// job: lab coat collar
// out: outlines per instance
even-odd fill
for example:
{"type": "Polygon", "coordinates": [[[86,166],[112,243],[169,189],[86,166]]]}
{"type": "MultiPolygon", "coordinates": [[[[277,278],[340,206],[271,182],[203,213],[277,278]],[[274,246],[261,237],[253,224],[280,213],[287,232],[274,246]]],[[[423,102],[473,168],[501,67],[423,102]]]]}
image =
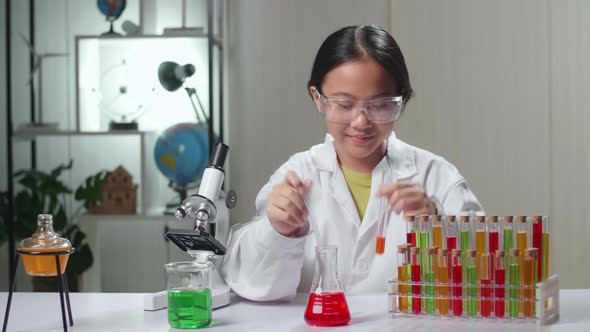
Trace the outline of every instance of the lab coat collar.
{"type": "MultiPolygon", "coordinates": [[[[383,160],[377,166],[378,169],[384,161],[392,165],[393,173],[396,180],[409,178],[418,173],[417,169],[414,152],[410,145],[398,139],[393,131],[388,139],[387,150],[387,161],[383,160]]],[[[334,139],[330,134],[326,134],[325,142],[311,148],[312,159],[316,167],[321,170],[337,174],[339,170],[339,166],[334,145],[334,139]]]]}

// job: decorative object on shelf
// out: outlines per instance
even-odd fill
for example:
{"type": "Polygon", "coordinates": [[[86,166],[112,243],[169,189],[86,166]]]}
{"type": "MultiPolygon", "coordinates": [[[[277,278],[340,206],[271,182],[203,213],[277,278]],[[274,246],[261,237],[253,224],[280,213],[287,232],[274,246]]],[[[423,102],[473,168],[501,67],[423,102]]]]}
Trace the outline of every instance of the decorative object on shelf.
{"type": "MultiPolygon", "coordinates": [[[[160,64],[158,70],[158,78],[163,88],[170,92],[173,92],[184,86],[185,80],[195,74],[195,67],[191,64],[186,64],[182,66],[172,61],[165,61],[160,64]]],[[[184,87],[187,93],[196,116],[198,123],[207,123],[208,118],[198,94],[194,88],[188,87],[184,87]],[[198,101],[199,108],[196,107],[193,97],[198,101]]]]}
{"type": "Polygon", "coordinates": [[[179,203],[186,198],[188,189],[195,188],[199,185],[201,177],[209,159],[209,142],[208,133],[204,124],[186,123],[182,123],[173,126],[165,130],[156,140],[154,151],[154,155],[156,164],[161,173],[169,179],[169,187],[178,193],[178,200],[167,204],[165,214],[173,214],[179,203]]]}
{"type": "Polygon", "coordinates": [[[142,89],[139,84],[134,84],[134,78],[130,71],[127,59],[123,58],[120,62],[107,68],[101,75],[100,82],[100,110],[110,118],[109,126],[109,130],[138,130],[138,126],[137,119],[145,113],[145,105],[150,103],[150,102],[156,87],[149,89],[142,89]]]}
{"type": "Polygon", "coordinates": [[[126,6],[126,0],[97,0],[97,5],[102,14],[105,15],[106,19],[110,24],[110,28],[108,32],[103,33],[103,35],[121,35],[118,33],[114,32],[113,25],[114,21],[120,17],[126,6]]]}
{"type": "Polygon", "coordinates": [[[36,117],[37,121],[35,122],[22,125],[21,128],[33,128],[37,130],[55,130],[58,128],[58,124],[54,122],[48,123],[44,122],[43,113],[43,63],[46,58],[59,57],[63,57],[68,55],[68,53],[54,53],[48,52],[42,53],[38,53],[30,41],[26,39],[20,32],[19,35],[28,48],[33,58],[34,58],[33,65],[30,75],[29,84],[34,84],[36,75],[37,87],[37,95],[36,97],[37,105],[32,106],[37,108],[36,117]]]}
{"type": "Polygon", "coordinates": [[[90,213],[101,214],[136,214],[137,196],[137,185],[134,185],[132,181],[132,177],[126,169],[119,165],[114,171],[107,176],[101,187],[102,199],[99,201],[90,201],[88,209],[90,213]]]}
{"type": "MultiPolygon", "coordinates": [[[[76,222],[80,209],[68,217],[66,212],[65,203],[66,197],[73,192],[60,178],[63,172],[72,169],[73,161],[60,165],[48,172],[27,169],[17,171],[14,176],[22,189],[16,193],[14,201],[14,231],[16,239],[23,239],[36,231],[36,225],[31,221],[36,219],[39,212],[52,214],[54,231],[60,233],[71,242],[72,246],[76,248],[77,253],[69,258],[68,267],[66,273],[71,291],[79,291],[79,276],[93,265],[93,255],[89,246],[85,240],[86,236],[79,228],[76,222]]],[[[53,291],[57,286],[54,279],[33,277],[33,291],[53,291]]]]}

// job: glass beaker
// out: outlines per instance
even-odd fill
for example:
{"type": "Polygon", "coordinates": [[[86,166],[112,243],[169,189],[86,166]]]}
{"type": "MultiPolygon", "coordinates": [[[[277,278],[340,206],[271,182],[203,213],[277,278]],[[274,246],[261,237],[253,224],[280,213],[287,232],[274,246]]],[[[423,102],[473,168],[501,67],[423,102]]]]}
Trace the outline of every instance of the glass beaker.
{"type": "MultiPolygon", "coordinates": [[[[53,216],[50,214],[39,214],[37,218],[37,228],[35,233],[30,237],[21,241],[18,250],[26,252],[57,252],[66,251],[72,248],[70,241],[59,236],[53,229],[53,216]]],[[[32,276],[57,276],[55,256],[45,255],[22,255],[23,264],[27,273],[32,276]]],[[[68,260],[69,254],[59,255],[60,273],[64,274],[68,260]]]]}
{"type": "Polygon", "coordinates": [[[307,307],[304,317],[307,324],[313,326],[336,326],[347,325],[350,321],[351,317],[343,290],[338,276],[337,267],[337,246],[317,246],[316,251],[315,272],[307,307]]]}
{"type": "Polygon", "coordinates": [[[165,265],[167,273],[168,313],[168,321],[171,327],[175,328],[188,329],[200,328],[207,326],[211,323],[212,310],[211,301],[211,280],[210,276],[214,266],[209,260],[209,256],[214,255],[210,252],[196,257],[196,261],[170,263],[165,265]]]}

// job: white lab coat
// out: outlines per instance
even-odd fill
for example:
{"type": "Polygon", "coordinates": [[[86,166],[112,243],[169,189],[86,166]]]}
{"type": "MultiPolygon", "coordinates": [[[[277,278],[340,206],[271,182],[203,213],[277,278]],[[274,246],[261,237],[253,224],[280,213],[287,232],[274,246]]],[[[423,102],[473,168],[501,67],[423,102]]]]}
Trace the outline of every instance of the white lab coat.
{"type": "Polygon", "coordinates": [[[386,232],[386,246],[384,255],[375,255],[375,245],[378,228],[379,200],[375,195],[385,171],[385,183],[408,181],[421,184],[429,198],[436,204],[439,214],[459,215],[464,214],[484,214],[482,207],[462,176],[453,165],[441,157],[403,142],[392,134],[388,140],[387,154],[372,172],[371,194],[364,218],[361,222],[347,184],[339,166],[332,138],[328,135],[325,143],[314,146],[309,150],[294,155],[276,171],[258,194],[256,200],[257,215],[253,220],[233,226],[222,268],[222,274],[231,288],[239,295],[248,299],[261,301],[293,298],[297,292],[309,292],[314,275],[314,270],[316,239],[313,230],[304,237],[294,238],[285,237],[273,229],[266,215],[266,202],[274,186],[283,182],[288,171],[293,171],[303,180],[309,180],[313,182],[308,199],[309,218],[315,220],[322,245],[336,245],[338,249],[337,265],[340,278],[346,294],[374,292],[384,292],[387,288],[387,281],[396,276],[397,256],[396,247],[406,241],[406,225],[402,216],[392,212],[386,232]]]}

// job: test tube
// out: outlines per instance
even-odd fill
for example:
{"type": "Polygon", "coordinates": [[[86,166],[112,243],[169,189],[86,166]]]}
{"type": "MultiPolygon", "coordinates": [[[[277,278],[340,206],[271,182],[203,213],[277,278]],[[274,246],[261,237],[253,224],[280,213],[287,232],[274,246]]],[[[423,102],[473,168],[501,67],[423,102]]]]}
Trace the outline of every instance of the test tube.
{"type": "Polygon", "coordinates": [[[489,253],[493,255],[496,251],[496,250],[500,249],[499,244],[499,236],[500,226],[498,223],[498,216],[490,216],[487,218],[488,224],[487,222],[488,239],[489,253]]]}
{"type": "MultiPolygon", "coordinates": [[[[433,268],[435,275],[435,280],[438,273],[439,266],[438,250],[444,248],[443,240],[444,236],[444,230],[442,216],[440,215],[432,215],[431,219],[432,231],[432,239],[433,245],[437,250],[434,254],[433,264],[433,268]]],[[[440,310],[440,301],[435,300],[435,309],[438,313],[440,310]]]]}
{"type": "Polygon", "coordinates": [[[424,214],[423,214],[419,216],[420,228],[420,239],[417,239],[417,247],[422,248],[421,252],[426,255],[425,249],[430,246],[430,237],[431,225],[429,221],[430,221],[430,215],[424,214]]]}
{"type": "Polygon", "coordinates": [[[523,279],[524,281],[522,285],[524,289],[523,295],[521,296],[521,300],[524,304],[523,313],[524,317],[530,318],[535,316],[535,286],[537,281],[538,255],[538,248],[526,248],[522,268],[523,279]]]}
{"type": "Polygon", "coordinates": [[[468,249],[466,257],[466,267],[465,267],[467,279],[466,278],[467,290],[467,303],[466,307],[467,313],[469,317],[475,317],[477,314],[476,298],[477,298],[476,286],[477,280],[476,267],[476,263],[477,251],[474,249],[468,249]]]}
{"type": "Polygon", "coordinates": [[[471,238],[473,237],[471,236],[472,230],[472,224],[474,223],[470,223],[470,217],[468,216],[460,216],[460,221],[459,225],[461,248],[464,253],[465,254],[467,250],[472,249],[471,238]]]}
{"type": "MultiPolygon", "coordinates": [[[[540,258],[542,262],[543,268],[543,278],[540,280],[545,281],[549,277],[550,267],[550,241],[549,243],[550,237],[550,233],[548,227],[547,217],[543,217],[543,234],[542,255],[540,258]]],[[[544,300],[544,308],[548,308],[548,300],[544,300]]]]}
{"type": "Polygon", "coordinates": [[[448,260],[447,249],[439,248],[437,258],[438,263],[438,268],[435,272],[435,279],[438,285],[436,289],[437,301],[437,305],[438,311],[441,316],[447,316],[449,313],[449,291],[448,284],[449,280],[448,275],[448,260]]]}
{"type": "Polygon", "coordinates": [[[411,244],[412,247],[416,247],[417,242],[416,244],[415,220],[415,216],[410,214],[408,214],[404,217],[406,221],[407,240],[406,238],[407,243],[411,244]]]}
{"type": "MultiPolygon", "coordinates": [[[[524,252],[529,246],[527,245],[531,242],[528,239],[529,232],[527,220],[528,218],[525,216],[518,216],[516,226],[516,236],[517,244],[516,248],[518,248],[520,257],[523,257],[525,252],[524,252]]],[[[521,263],[522,259],[519,263],[521,263]]]]}
{"type": "Polygon", "coordinates": [[[398,290],[399,298],[398,304],[400,311],[404,313],[408,313],[408,280],[408,269],[409,261],[408,248],[407,244],[403,244],[397,246],[398,256],[398,279],[399,285],[398,290]]]}
{"type": "Polygon", "coordinates": [[[495,292],[495,304],[494,313],[497,318],[503,318],[505,315],[507,306],[505,304],[505,289],[506,275],[505,254],[505,250],[497,250],[495,253],[495,283],[496,287],[495,292]]]}
{"type": "Polygon", "coordinates": [[[463,297],[462,286],[463,281],[462,274],[463,274],[461,262],[462,258],[461,259],[462,253],[460,249],[452,249],[452,287],[453,297],[452,304],[453,316],[461,317],[463,313],[463,304],[462,295],[463,297]]]}
{"type": "Polygon", "coordinates": [[[509,285],[510,303],[509,307],[510,317],[515,318],[519,318],[519,294],[520,276],[519,253],[519,249],[510,249],[509,268],[509,285]]]}
{"type": "Polygon", "coordinates": [[[513,222],[513,216],[504,216],[503,233],[503,249],[507,255],[510,251],[510,250],[514,248],[514,243],[513,222]]]}
{"type": "MultiPolygon", "coordinates": [[[[487,261],[482,267],[481,255],[487,252],[486,231],[486,220],[485,216],[477,215],[479,216],[475,216],[475,223],[473,227],[475,230],[475,248],[477,252],[475,259],[476,273],[476,279],[478,284],[481,277],[481,273],[482,269],[487,268],[487,261]]],[[[480,312],[481,301],[477,299],[477,311],[480,312]]],[[[479,298],[481,291],[479,287],[476,288],[477,294],[477,298],[479,298]]]]}
{"type": "Polygon", "coordinates": [[[457,239],[459,236],[458,226],[455,220],[456,220],[455,216],[450,215],[445,217],[446,241],[446,248],[448,252],[447,267],[448,265],[448,276],[449,280],[452,280],[451,271],[452,273],[452,259],[451,261],[452,250],[458,249],[457,244],[457,239]]]}
{"type": "Polygon", "coordinates": [[[480,255],[481,265],[481,277],[480,281],[481,289],[480,295],[481,301],[481,316],[486,318],[490,317],[492,310],[492,278],[493,271],[492,268],[493,265],[490,261],[493,256],[486,252],[480,255]]]}
{"type": "MultiPolygon", "coordinates": [[[[528,247],[529,242],[528,239],[529,232],[528,229],[527,216],[518,216],[516,224],[516,246],[519,251],[520,281],[521,286],[524,282],[523,263],[525,251],[528,247]]],[[[524,301],[520,301],[520,312],[522,313],[524,310],[524,301]]],[[[520,291],[520,296],[522,299],[523,293],[523,288],[520,291]]]]}
{"type": "Polygon", "coordinates": [[[480,256],[486,252],[486,248],[487,244],[486,239],[486,220],[485,216],[476,216],[475,219],[474,230],[475,228],[475,248],[477,252],[476,262],[477,278],[478,280],[481,279],[481,263],[480,256]]]}
{"type": "Polygon", "coordinates": [[[494,274],[495,269],[494,265],[496,261],[494,257],[497,250],[500,249],[500,239],[499,235],[500,231],[500,225],[498,222],[498,216],[490,216],[487,218],[488,224],[487,222],[488,240],[488,251],[490,255],[490,261],[489,259],[490,266],[489,271],[490,269],[490,276],[493,281],[495,278],[495,272],[494,274]]]}
{"type": "Polygon", "coordinates": [[[427,314],[431,315],[435,315],[435,309],[434,298],[435,292],[434,285],[435,279],[434,274],[433,267],[435,248],[433,247],[429,247],[425,249],[424,259],[424,263],[422,269],[424,272],[425,292],[422,292],[426,295],[425,302],[425,310],[427,314]]]}
{"type": "Polygon", "coordinates": [[[421,284],[420,286],[421,278],[421,268],[419,264],[420,260],[419,261],[420,248],[416,247],[411,247],[410,250],[411,271],[412,289],[412,313],[417,314],[421,314],[421,284]]]}
{"type": "MultiPolygon", "coordinates": [[[[532,227],[533,231],[532,238],[532,246],[538,250],[538,257],[541,258],[543,257],[543,216],[538,215],[532,217],[532,227]]],[[[544,280],[543,275],[543,259],[539,260],[537,275],[537,280],[544,280]]]]}
{"type": "MultiPolygon", "coordinates": [[[[468,279],[467,272],[467,258],[468,250],[472,250],[471,242],[472,236],[472,227],[473,223],[470,223],[470,216],[460,216],[459,228],[460,234],[460,244],[462,251],[463,280],[466,284],[468,279]]],[[[463,301],[464,311],[468,311],[467,310],[468,301],[463,301]]],[[[467,296],[467,285],[463,291],[467,296]]]]}
{"type": "Polygon", "coordinates": [[[433,215],[432,218],[432,233],[433,245],[439,248],[444,248],[443,245],[443,227],[442,216],[438,215],[433,215]]]}
{"type": "Polygon", "coordinates": [[[549,244],[550,236],[548,221],[548,217],[543,217],[543,246],[542,251],[543,257],[542,255],[543,267],[543,276],[542,281],[546,281],[549,276],[550,266],[550,248],[549,244]]]}

